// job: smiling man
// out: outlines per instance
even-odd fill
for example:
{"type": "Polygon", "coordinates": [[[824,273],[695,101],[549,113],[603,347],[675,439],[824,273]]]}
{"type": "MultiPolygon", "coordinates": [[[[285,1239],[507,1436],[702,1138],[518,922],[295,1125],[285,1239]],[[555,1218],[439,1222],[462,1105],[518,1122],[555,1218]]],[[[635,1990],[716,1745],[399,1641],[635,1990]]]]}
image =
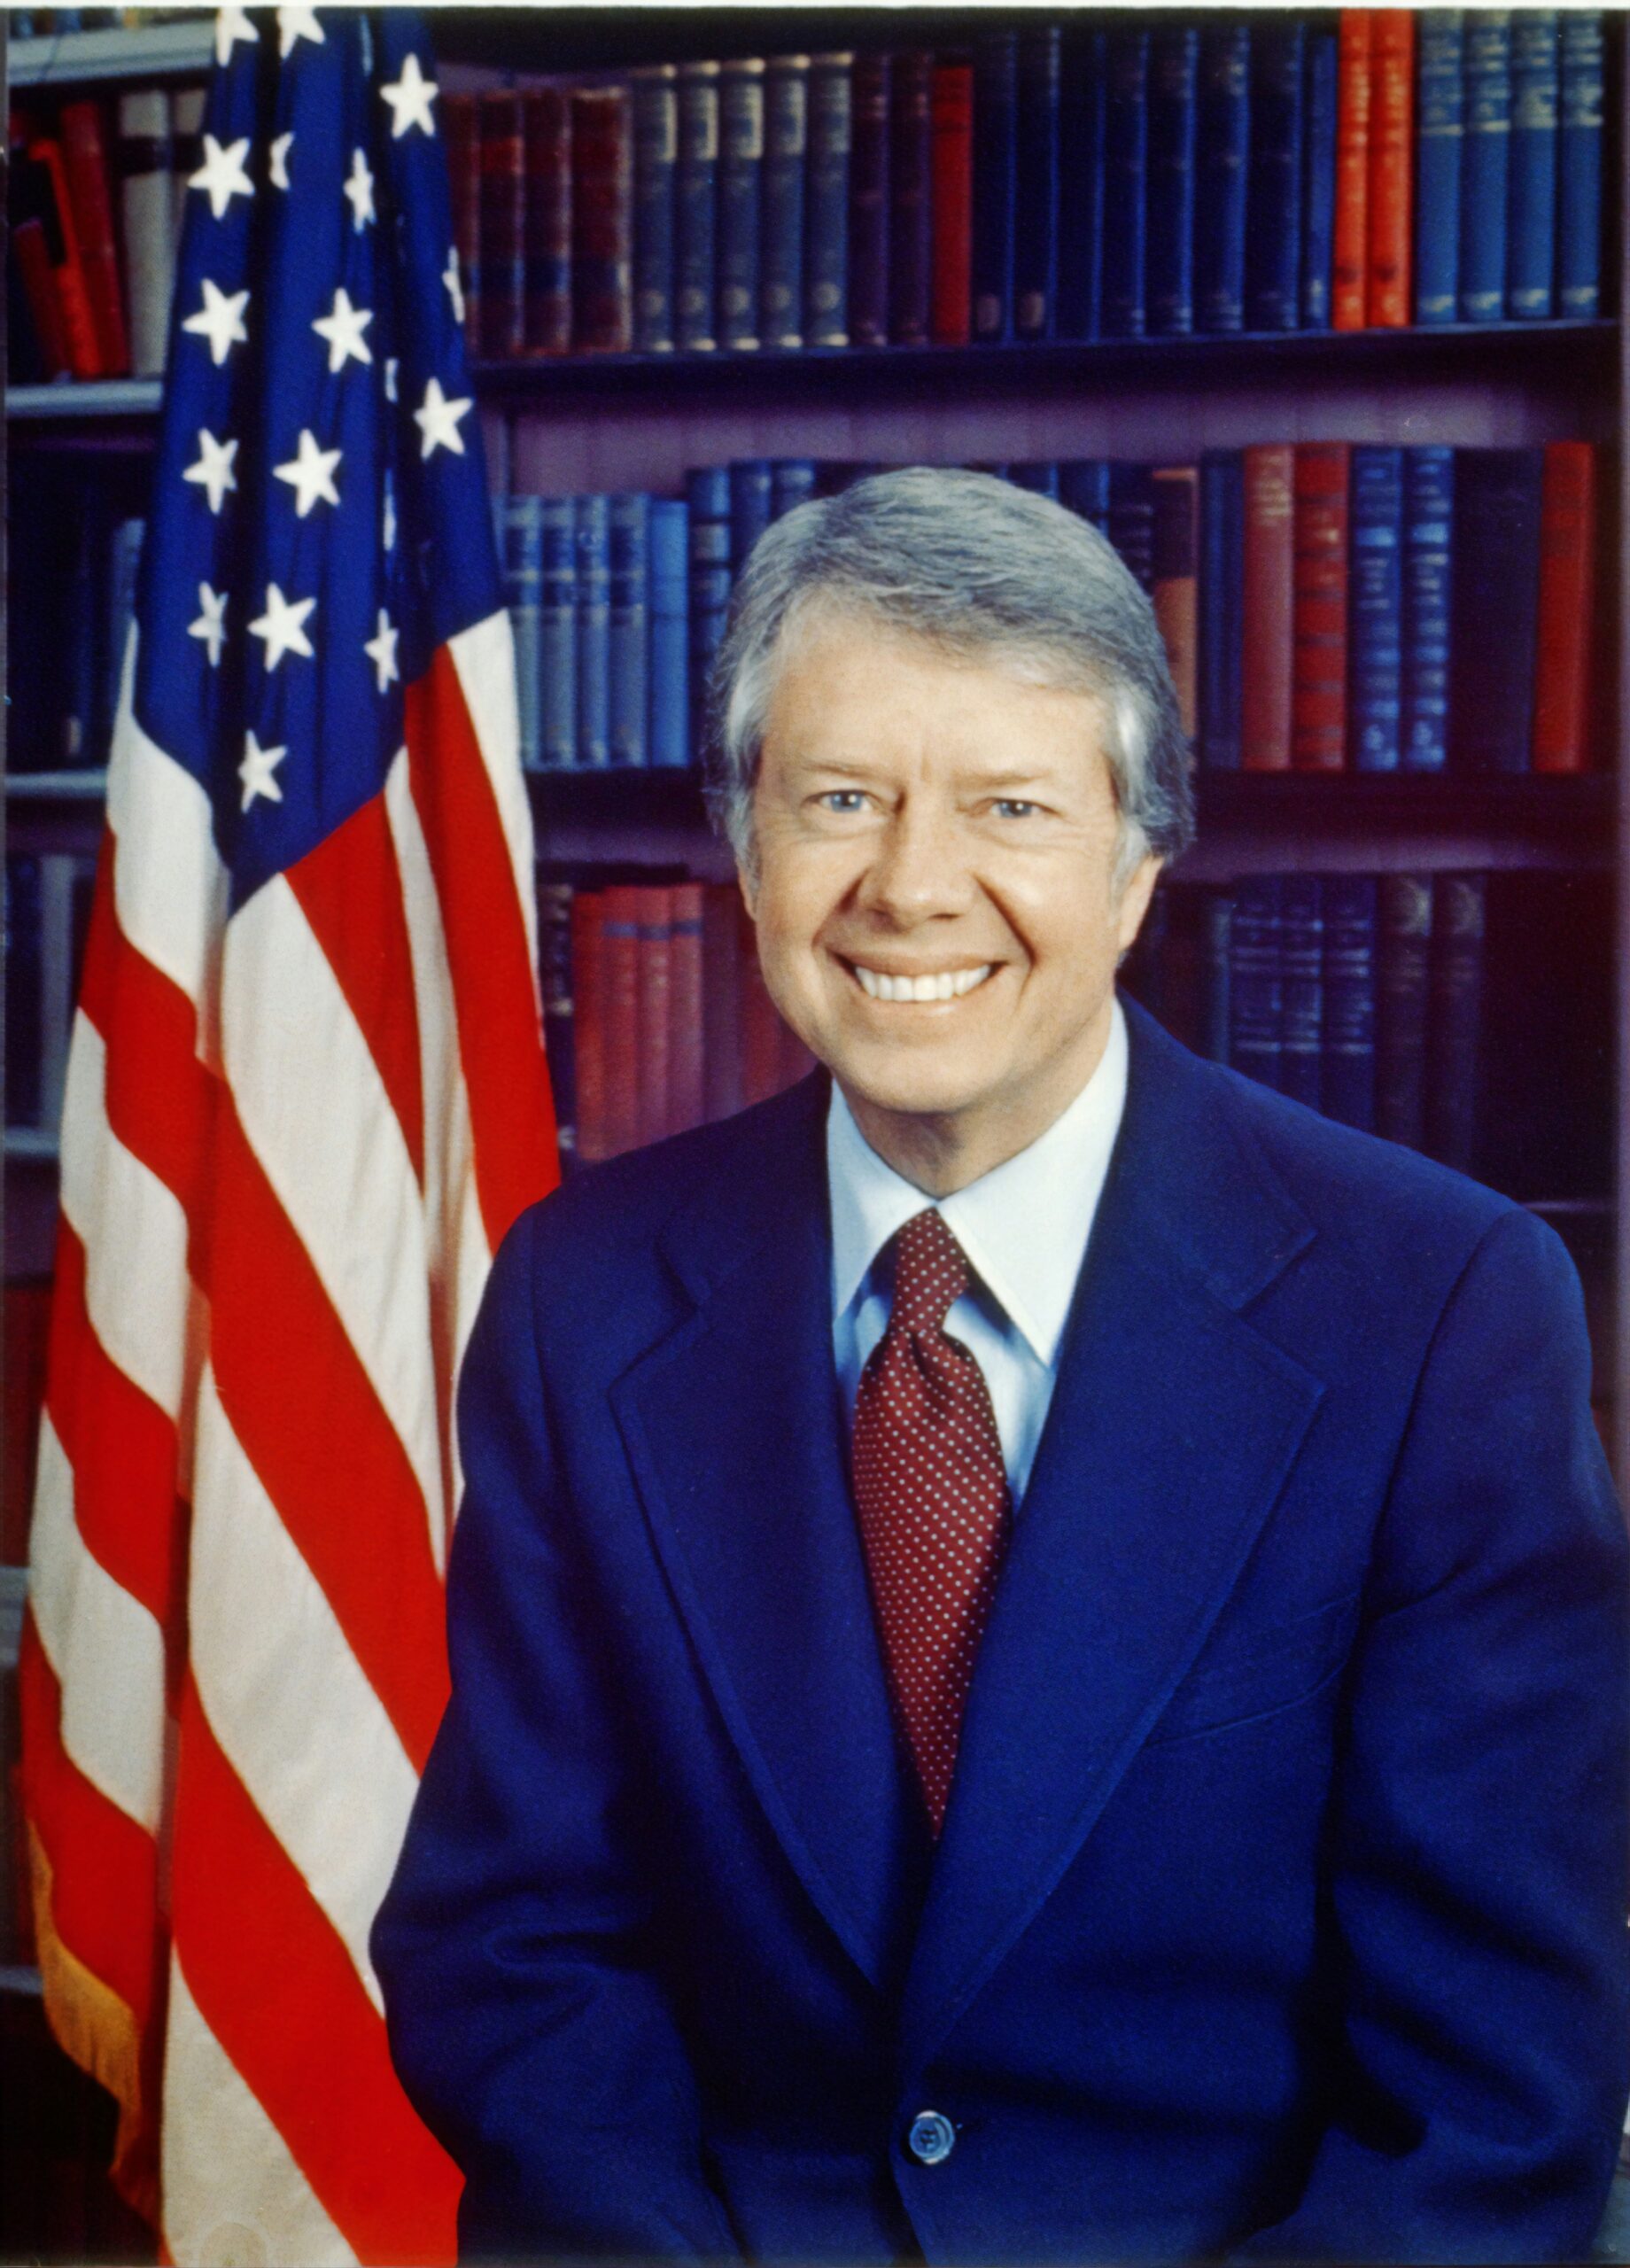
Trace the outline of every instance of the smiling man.
{"type": "Polygon", "coordinates": [[[375,1942],[400,2070],[468,2178],[461,2228],[469,2254],[870,2261],[1572,2258],[1587,2249],[1606,2195],[1626,2089],[1625,1538],[1590,1418],[1579,1287],[1551,1232],[1489,1192],[1194,1060],[1114,990],[1159,871],[1191,835],[1186,754],[1152,610],[1106,543],[1060,507],[982,477],[920,470],[871,478],[772,527],[741,578],[718,673],[712,800],[735,851],[772,996],[826,1069],[773,1103],[582,1177],[523,1220],[501,1253],[463,1371],[460,1429],[467,1488],[449,1575],[453,1697],[375,1942]]]}

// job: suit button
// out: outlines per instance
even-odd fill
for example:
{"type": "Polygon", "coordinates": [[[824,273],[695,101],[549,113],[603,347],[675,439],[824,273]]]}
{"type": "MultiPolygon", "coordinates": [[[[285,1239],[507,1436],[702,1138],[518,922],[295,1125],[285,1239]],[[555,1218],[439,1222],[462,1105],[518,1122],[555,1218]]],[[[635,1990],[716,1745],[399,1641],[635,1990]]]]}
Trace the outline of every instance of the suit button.
{"type": "Polygon", "coordinates": [[[918,2162],[927,2167],[940,2164],[951,2155],[955,2141],[955,2130],[950,2119],[937,2111],[925,2110],[917,2115],[911,2124],[907,2140],[909,2151],[918,2162]]]}

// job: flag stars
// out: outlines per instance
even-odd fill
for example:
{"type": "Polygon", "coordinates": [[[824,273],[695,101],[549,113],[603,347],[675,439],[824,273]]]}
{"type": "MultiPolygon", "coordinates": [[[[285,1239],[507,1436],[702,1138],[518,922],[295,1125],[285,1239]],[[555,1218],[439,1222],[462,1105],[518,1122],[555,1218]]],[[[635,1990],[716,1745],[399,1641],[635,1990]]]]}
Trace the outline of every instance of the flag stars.
{"type": "Polygon", "coordinates": [[[375,182],[361,147],[353,148],[350,172],[343,185],[343,193],[352,206],[353,233],[361,233],[364,227],[374,222],[376,218],[374,198],[375,182]]]}
{"type": "Polygon", "coordinates": [[[400,139],[415,126],[431,136],[436,133],[430,106],[439,90],[436,82],[425,79],[416,53],[409,52],[405,58],[400,77],[395,83],[382,85],[379,93],[392,113],[392,139],[400,139]]]}
{"type": "Polygon", "coordinates": [[[318,501],[338,507],[339,500],[332,476],[343,453],[338,449],[322,450],[310,429],[301,429],[296,458],[274,468],[275,477],[295,488],[297,517],[303,520],[318,501]]]}
{"type": "Polygon", "coordinates": [[[465,454],[463,439],[458,429],[461,421],[473,407],[472,397],[450,400],[445,396],[439,379],[433,376],[428,381],[422,407],[412,414],[422,432],[421,461],[428,459],[438,447],[445,447],[461,457],[465,454]]]}
{"type": "Polygon", "coordinates": [[[311,659],[314,650],[303,626],[317,603],[314,597],[292,602],[285,599],[277,583],[268,583],[265,612],[249,625],[250,633],[265,641],[265,665],[268,674],[275,672],[284,655],[291,652],[311,659]]]}
{"type": "Polygon", "coordinates": [[[272,138],[269,147],[268,177],[272,185],[281,190],[289,191],[291,185],[287,167],[288,154],[296,136],[291,130],[272,138]]]}
{"type": "Polygon", "coordinates": [[[216,594],[207,581],[198,585],[198,596],[202,612],[189,626],[189,635],[202,640],[206,646],[210,668],[217,668],[226,635],[225,615],[229,594],[216,594]]]}
{"type": "Polygon", "coordinates": [[[243,136],[224,148],[212,133],[204,134],[205,164],[189,178],[189,188],[206,191],[210,202],[213,216],[219,221],[226,215],[233,195],[252,198],[255,187],[244,167],[252,145],[249,136],[243,136]]]}
{"type": "Polygon", "coordinates": [[[440,279],[447,291],[455,322],[462,325],[465,320],[465,301],[462,287],[459,260],[456,246],[450,246],[446,264],[440,279]]]}
{"type": "Polygon", "coordinates": [[[183,470],[182,479],[204,486],[212,515],[219,516],[226,492],[237,490],[234,464],[239,444],[236,439],[219,441],[207,428],[198,430],[199,455],[196,462],[183,470]]]}
{"type": "Polygon", "coordinates": [[[400,672],[397,662],[397,648],[400,633],[391,623],[386,610],[382,607],[378,610],[376,634],[364,644],[363,651],[375,664],[377,691],[383,695],[391,682],[400,680],[400,672]]]}
{"type": "Polygon", "coordinates": [[[237,773],[242,785],[241,812],[247,812],[258,797],[282,803],[282,789],[274,774],[287,755],[286,745],[262,749],[252,728],[245,734],[244,755],[237,773]]]}
{"type": "Polygon", "coordinates": [[[325,44],[325,34],[313,6],[284,5],[276,10],[280,37],[280,58],[286,59],[301,38],[317,44],[325,44]]]}
{"type": "Polygon", "coordinates": [[[239,6],[226,6],[218,11],[214,34],[214,50],[217,65],[224,68],[229,63],[234,45],[239,42],[253,44],[259,43],[259,32],[245,10],[239,6]]]}
{"type": "Polygon", "coordinates": [[[188,333],[203,337],[207,341],[213,363],[218,367],[224,363],[233,345],[248,340],[242,314],[251,298],[247,289],[230,294],[223,293],[209,277],[201,278],[202,304],[198,311],[183,322],[182,328],[188,333]]]}
{"type": "Polygon", "coordinates": [[[311,328],[327,341],[329,347],[329,374],[338,373],[350,359],[370,364],[374,357],[361,335],[373,318],[371,310],[354,307],[344,286],[337,287],[330,315],[314,319],[311,328]]]}

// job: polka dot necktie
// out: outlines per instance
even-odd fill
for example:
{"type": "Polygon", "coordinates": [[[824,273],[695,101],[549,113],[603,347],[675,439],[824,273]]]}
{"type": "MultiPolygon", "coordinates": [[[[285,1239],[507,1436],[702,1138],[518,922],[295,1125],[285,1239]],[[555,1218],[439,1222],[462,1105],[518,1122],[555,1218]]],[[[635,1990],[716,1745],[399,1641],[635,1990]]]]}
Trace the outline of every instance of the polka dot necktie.
{"type": "Polygon", "coordinates": [[[949,1311],[969,1281],[966,1255],[939,1214],[930,1208],[910,1220],[896,1236],[893,1302],[888,1329],[864,1368],[858,1392],[851,1446],[857,1507],[890,1690],[917,1767],[935,1837],[943,1824],[974,1666],[991,1604],[1010,1521],[1010,1496],[989,1388],[974,1356],[943,1329],[949,1311]]]}

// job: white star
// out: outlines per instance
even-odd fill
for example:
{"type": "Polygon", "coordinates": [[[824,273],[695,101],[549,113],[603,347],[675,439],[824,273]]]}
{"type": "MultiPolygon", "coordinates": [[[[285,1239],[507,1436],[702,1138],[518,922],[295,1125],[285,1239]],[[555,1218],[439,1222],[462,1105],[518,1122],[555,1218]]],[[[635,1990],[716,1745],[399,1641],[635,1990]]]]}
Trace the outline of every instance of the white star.
{"type": "Polygon", "coordinates": [[[340,449],[322,450],[310,429],[303,429],[299,436],[297,458],[274,468],[275,477],[290,484],[297,490],[296,516],[303,520],[318,500],[337,506],[339,501],[331,475],[341,459],[340,449]]]}
{"type": "Polygon", "coordinates": [[[204,486],[212,514],[219,516],[226,491],[237,491],[234,462],[239,444],[235,438],[219,442],[207,428],[198,429],[199,455],[196,462],[183,470],[182,478],[204,486]]]}
{"type": "Polygon", "coordinates": [[[314,319],[311,328],[329,342],[329,370],[331,375],[340,370],[349,358],[369,364],[373,358],[361,333],[372,319],[372,310],[354,308],[344,286],[337,287],[330,315],[314,319]]]}
{"type": "Polygon", "coordinates": [[[269,149],[269,178],[272,185],[286,192],[291,187],[287,168],[287,156],[295,137],[291,130],[272,139],[269,149]]]}
{"type": "Polygon", "coordinates": [[[352,205],[353,215],[353,232],[360,233],[364,226],[374,221],[376,218],[374,201],[374,178],[368,166],[363,151],[359,147],[354,148],[350,173],[343,185],[343,193],[352,205]]]}
{"type": "Polygon", "coordinates": [[[208,196],[213,217],[218,221],[225,216],[232,196],[239,194],[252,198],[255,189],[244,167],[251,147],[250,137],[244,136],[224,148],[211,133],[204,134],[205,164],[189,179],[189,188],[204,190],[208,196]]]}
{"type": "Polygon", "coordinates": [[[266,644],[265,665],[268,673],[274,672],[285,653],[291,652],[313,658],[313,649],[303,625],[317,602],[314,597],[297,602],[286,601],[276,582],[268,584],[265,613],[249,625],[251,633],[263,639],[266,644]]]}
{"type": "Polygon", "coordinates": [[[214,38],[216,63],[223,67],[228,64],[233,45],[239,41],[258,44],[259,33],[244,9],[239,6],[226,6],[218,11],[214,38]]]}
{"type": "Polygon", "coordinates": [[[472,397],[449,400],[444,396],[439,379],[433,376],[428,381],[422,407],[412,414],[422,432],[421,460],[426,460],[438,447],[446,447],[461,456],[465,454],[463,441],[458,429],[461,419],[473,408],[472,397]]]}
{"type": "Polygon", "coordinates": [[[203,640],[207,647],[209,664],[212,668],[217,667],[226,635],[224,617],[229,594],[217,594],[206,581],[198,585],[198,595],[202,612],[189,626],[189,635],[203,640]]]}
{"type": "Polygon", "coordinates": [[[382,523],[383,548],[388,553],[394,549],[397,534],[397,525],[393,493],[393,485],[388,472],[385,477],[382,523]]]}
{"type": "Polygon", "coordinates": [[[439,91],[438,82],[424,79],[416,54],[410,50],[404,61],[401,76],[397,82],[382,86],[379,92],[392,111],[392,139],[400,139],[415,124],[433,136],[435,130],[430,106],[439,91]]]}
{"type": "Polygon", "coordinates": [[[276,770],[287,755],[287,745],[261,749],[253,730],[245,734],[245,751],[237,775],[244,785],[240,810],[246,812],[257,797],[262,796],[279,804],[283,799],[280,787],[274,776],[276,770]]]}
{"type": "Polygon", "coordinates": [[[248,339],[242,315],[250,296],[247,289],[230,295],[222,293],[210,278],[202,278],[203,305],[199,311],[183,322],[182,328],[188,332],[206,338],[215,366],[223,364],[232,346],[248,339]]]}
{"type": "Polygon", "coordinates": [[[325,44],[325,35],[313,6],[285,5],[278,9],[277,15],[280,35],[280,57],[285,59],[300,39],[307,39],[317,44],[325,44]]]}
{"type": "Polygon", "coordinates": [[[383,607],[378,610],[376,635],[364,643],[363,650],[376,664],[377,691],[383,695],[390,682],[399,680],[400,675],[396,657],[399,632],[391,623],[386,610],[383,607]]]}
{"type": "Polygon", "coordinates": [[[398,400],[398,376],[400,366],[399,358],[392,356],[386,358],[384,369],[384,387],[386,399],[393,404],[398,400]]]}
{"type": "Polygon", "coordinates": [[[465,321],[465,302],[461,283],[459,261],[456,246],[450,246],[446,266],[442,273],[441,279],[449,295],[455,320],[461,326],[465,321]]]}

